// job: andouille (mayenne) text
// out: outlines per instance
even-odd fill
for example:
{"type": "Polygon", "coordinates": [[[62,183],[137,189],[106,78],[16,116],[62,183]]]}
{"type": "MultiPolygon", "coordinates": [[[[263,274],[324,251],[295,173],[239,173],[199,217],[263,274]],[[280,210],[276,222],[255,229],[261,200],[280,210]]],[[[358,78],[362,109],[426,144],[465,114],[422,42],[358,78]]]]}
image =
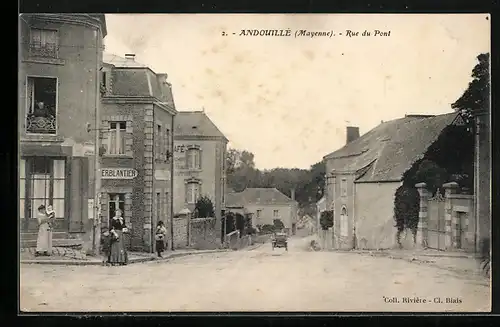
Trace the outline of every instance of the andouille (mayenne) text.
{"type": "Polygon", "coordinates": [[[292,29],[242,29],[238,35],[239,36],[267,36],[290,37],[292,36],[297,37],[307,37],[311,38],[319,36],[324,37],[331,37],[335,35],[333,30],[329,31],[310,31],[305,29],[297,30],[292,33],[292,29]]]}

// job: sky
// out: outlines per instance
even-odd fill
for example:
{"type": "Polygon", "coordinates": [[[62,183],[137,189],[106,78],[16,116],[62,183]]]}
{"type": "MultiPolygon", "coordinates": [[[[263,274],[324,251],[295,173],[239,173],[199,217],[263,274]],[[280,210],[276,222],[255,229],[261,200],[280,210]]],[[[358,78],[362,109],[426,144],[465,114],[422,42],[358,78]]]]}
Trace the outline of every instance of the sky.
{"type": "Polygon", "coordinates": [[[108,34],[105,38],[105,51],[122,56],[126,53],[136,53],[136,61],[147,65],[157,73],[167,73],[172,87],[177,110],[204,110],[229,140],[229,147],[251,151],[255,156],[256,167],[261,169],[284,168],[308,168],[328,154],[344,146],[346,139],[346,126],[358,126],[362,135],[382,122],[402,117],[406,114],[441,114],[451,112],[451,104],[466,90],[478,54],[490,51],[490,20],[488,14],[367,15],[341,14],[324,15],[314,14],[133,14],[106,15],[108,34]],[[292,36],[239,36],[241,29],[290,29],[292,36]],[[294,37],[296,30],[314,31],[334,31],[335,37],[294,37]],[[390,32],[389,36],[374,36],[374,30],[390,32]],[[359,31],[359,36],[347,37],[346,30],[359,31]],[[365,30],[371,32],[371,36],[361,36],[365,30]]]}

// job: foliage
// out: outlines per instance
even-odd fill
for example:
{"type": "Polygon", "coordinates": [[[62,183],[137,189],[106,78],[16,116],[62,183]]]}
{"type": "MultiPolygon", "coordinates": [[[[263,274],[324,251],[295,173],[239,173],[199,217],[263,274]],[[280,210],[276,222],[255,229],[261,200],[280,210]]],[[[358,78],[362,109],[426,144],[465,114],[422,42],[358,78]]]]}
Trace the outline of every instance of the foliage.
{"type": "Polygon", "coordinates": [[[480,240],[480,249],[479,254],[480,266],[482,270],[485,274],[489,276],[490,272],[491,257],[490,246],[490,239],[488,238],[484,238],[480,240]]]}
{"type": "Polygon", "coordinates": [[[265,224],[261,226],[260,231],[261,234],[270,234],[274,232],[274,227],[273,225],[265,224]]]}
{"type": "Polygon", "coordinates": [[[246,227],[244,231],[244,234],[247,235],[254,235],[258,232],[257,231],[255,228],[251,227],[246,227]]]}
{"type": "Polygon", "coordinates": [[[334,225],[334,214],[332,210],[325,210],[327,211],[323,211],[320,216],[320,223],[322,230],[327,230],[334,225]]]}
{"type": "Polygon", "coordinates": [[[309,170],[295,168],[291,169],[285,168],[277,168],[269,170],[260,170],[255,168],[254,155],[250,152],[245,150],[229,149],[227,153],[226,164],[226,169],[228,186],[238,193],[246,188],[275,188],[291,198],[291,190],[295,188],[295,198],[298,203],[300,208],[310,215],[314,214],[315,204],[323,195],[323,191],[325,183],[325,166],[323,162],[315,163],[309,170]]]}
{"type": "Polygon", "coordinates": [[[279,219],[274,219],[273,222],[274,230],[277,231],[281,230],[285,228],[284,223],[279,219]]]}
{"type": "Polygon", "coordinates": [[[192,216],[195,218],[203,218],[214,217],[214,207],[212,202],[209,197],[205,196],[201,196],[197,201],[195,207],[195,214],[192,216]]]}
{"type": "Polygon", "coordinates": [[[394,202],[394,215],[397,231],[397,242],[401,248],[400,236],[404,229],[409,229],[412,231],[414,238],[414,243],[416,240],[416,236],[419,218],[420,204],[420,196],[417,189],[411,186],[403,185],[396,190],[394,202]]]}
{"type": "Polygon", "coordinates": [[[478,63],[476,65],[473,69],[471,74],[472,80],[462,95],[456,102],[452,104],[452,108],[463,113],[465,117],[470,117],[475,113],[483,111],[489,111],[490,103],[490,53],[484,53],[477,56],[478,63]]]}

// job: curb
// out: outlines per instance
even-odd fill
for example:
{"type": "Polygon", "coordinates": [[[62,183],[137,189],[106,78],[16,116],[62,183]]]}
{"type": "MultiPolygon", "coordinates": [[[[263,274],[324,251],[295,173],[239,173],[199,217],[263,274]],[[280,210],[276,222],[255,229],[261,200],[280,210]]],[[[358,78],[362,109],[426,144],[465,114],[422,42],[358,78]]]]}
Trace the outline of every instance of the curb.
{"type": "MultiPolygon", "coordinates": [[[[20,264],[29,264],[52,265],[77,266],[102,266],[106,264],[102,261],[92,260],[77,260],[79,261],[71,260],[51,260],[53,261],[45,260],[21,260],[20,264]]],[[[133,258],[129,260],[128,264],[142,263],[147,262],[159,262],[184,256],[204,254],[214,253],[221,252],[227,252],[227,250],[208,250],[210,251],[196,252],[174,253],[169,255],[162,258],[152,257],[133,258]]]]}

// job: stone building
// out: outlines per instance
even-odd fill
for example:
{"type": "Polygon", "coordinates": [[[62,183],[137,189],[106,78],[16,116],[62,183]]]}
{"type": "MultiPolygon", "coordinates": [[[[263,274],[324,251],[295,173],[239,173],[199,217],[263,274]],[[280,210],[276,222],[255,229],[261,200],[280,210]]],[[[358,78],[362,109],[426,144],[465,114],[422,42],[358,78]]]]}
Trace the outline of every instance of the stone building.
{"type": "MultiPolygon", "coordinates": [[[[153,251],[154,244],[153,237],[154,227],[159,220],[164,221],[168,230],[171,226],[173,189],[172,184],[173,167],[172,160],[174,118],[176,113],[171,86],[167,81],[167,75],[155,73],[152,69],[135,61],[134,54],[127,54],[123,57],[105,53],[103,67],[101,71],[101,86],[102,100],[100,136],[102,150],[101,163],[101,209],[102,227],[106,227],[113,216],[116,209],[121,209],[130,231],[129,248],[138,251],[153,251]]],[[[169,231],[167,239],[172,239],[169,231]]]]}
{"type": "Polygon", "coordinates": [[[92,227],[92,205],[87,205],[94,196],[93,188],[94,170],[93,159],[95,135],[87,130],[86,122],[94,124],[96,109],[99,103],[99,71],[102,59],[103,39],[107,33],[104,14],[23,14],[19,16],[20,34],[19,40],[18,115],[20,144],[19,173],[19,206],[21,239],[26,242],[25,246],[34,246],[37,229],[36,211],[39,205],[53,204],[56,214],[56,220],[54,228],[54,246],[70,239],[69,234],[84,235],[88,245],[92,243],[88,237],[92,227]]]}
{"type": "Polygon", "coordinates": [[[409,115],[402,118],[384,122],[361,136],[357,128],[348,127],[346,146],[324,157],[327,175],[327,184],[325,188],[326,205],[334,210],[333,244],[334,248],[343,249],[361,248],[370,249],[383,249],[395,247],[396,243],[394,221],[394,200],[395,192],[402,183],[403,175],[418,159],[422,158],[428,148],[435,142],[446,127],[453,124],[463,124],[462,120],[456,112],[437,116],[409,115]]]}
{"type": "Polygon", "coordinates": [[[275,188],[246,188],[244,191],[236,193],[228,193],[228,199],[227,204],[228,208],[242,208],[245,213],[252,214],[252,227],[267,225],[273,225],[276,218],[283,222],[285,228],[290,235],[294,235],[296,230],[298,204],[295,200],[294,191],[291,192],[293,198],[290,198],[275,188]]]}
{"type": "Polygon", "coordinates": [[[216,221],[216,230],[219,231],[221,215],[225,205],[226,185],[225,160],[228,140],[224,135],[203,111],[179,111],[175,119],[174,139],[174,213],[178,213],[185,208],[193,212],[197,200],[202,196],[207,196],[212,200],[216,221]]]}

